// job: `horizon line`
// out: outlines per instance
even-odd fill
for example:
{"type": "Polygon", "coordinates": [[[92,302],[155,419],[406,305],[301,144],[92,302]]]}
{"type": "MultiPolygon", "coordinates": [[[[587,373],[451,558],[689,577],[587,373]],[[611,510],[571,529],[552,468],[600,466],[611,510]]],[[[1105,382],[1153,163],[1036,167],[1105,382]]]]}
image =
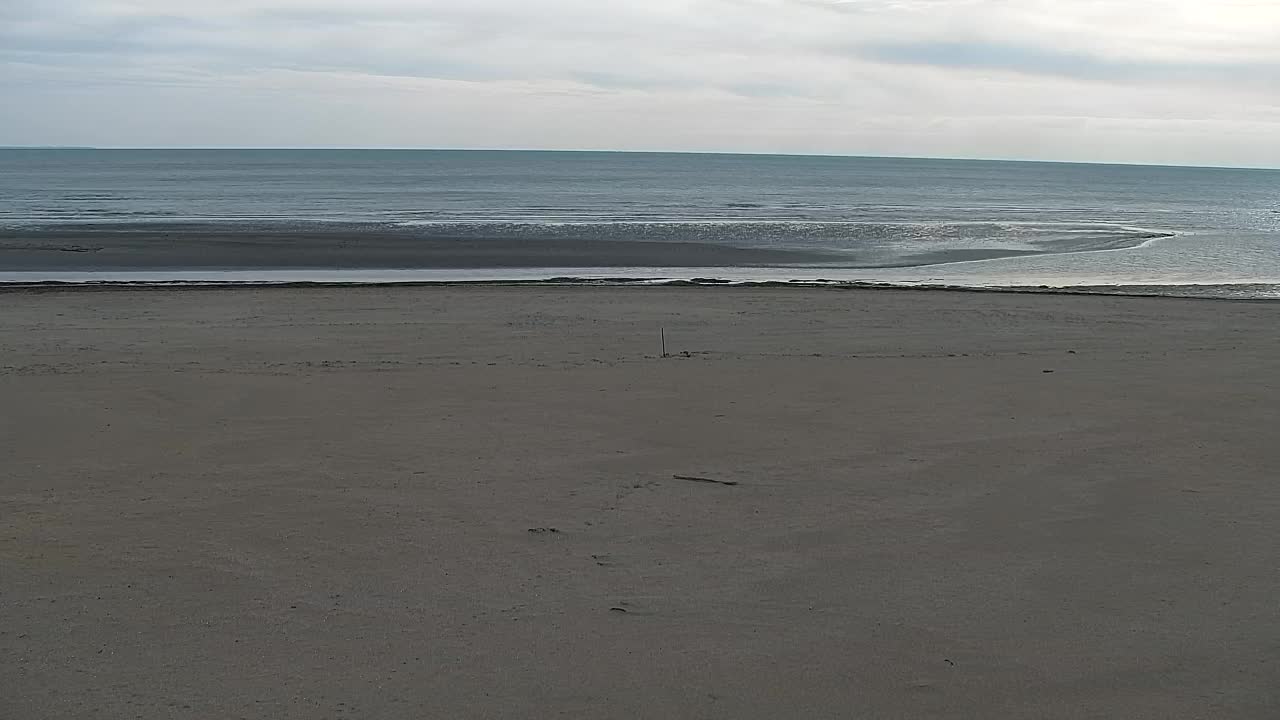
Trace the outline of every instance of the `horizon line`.
{"type": "Polygon", "coordinates": [[[143,146],[45,145],[0,145],[0,150],[55,150],[128,151],[339,151],[392,152],[496,152],[667,155],[693,155],[895,160],[908,160],[1078,165],[1226,170],[1241,170],[1280,171],[1280,167],[1257,165],[1214,165],[1120,161],[1056,160],[1033,158],[889,155],[839,153],[695,150],[631,150],[576,148],[425,147],[383,146],[245,146],[223,145],[191,146],[143,146]]]}

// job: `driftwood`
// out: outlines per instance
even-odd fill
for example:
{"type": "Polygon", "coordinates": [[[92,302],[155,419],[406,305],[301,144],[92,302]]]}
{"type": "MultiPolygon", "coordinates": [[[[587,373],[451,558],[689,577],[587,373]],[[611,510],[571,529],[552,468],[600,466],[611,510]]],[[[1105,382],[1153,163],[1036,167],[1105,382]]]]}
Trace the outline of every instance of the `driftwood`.
{"type": "Polygon", "coordinates": [[[736,486],[740,484],[736,481],[719,480],[699,477],[679,475],[673,475],[674,479],[693,482],[716,484],[730,486],[736,486]]]}

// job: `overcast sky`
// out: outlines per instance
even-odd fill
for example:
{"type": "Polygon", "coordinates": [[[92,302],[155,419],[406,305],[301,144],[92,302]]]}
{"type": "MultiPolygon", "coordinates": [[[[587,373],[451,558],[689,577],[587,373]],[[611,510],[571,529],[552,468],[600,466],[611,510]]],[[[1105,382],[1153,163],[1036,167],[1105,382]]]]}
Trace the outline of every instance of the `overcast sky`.
{"type": "Polygon", "coordinates": [[[0,0],[0,144],[58,144],[111,146],[436,147],[619,149],[824,153],[1280,166],[1280,0],[0,0]]]}

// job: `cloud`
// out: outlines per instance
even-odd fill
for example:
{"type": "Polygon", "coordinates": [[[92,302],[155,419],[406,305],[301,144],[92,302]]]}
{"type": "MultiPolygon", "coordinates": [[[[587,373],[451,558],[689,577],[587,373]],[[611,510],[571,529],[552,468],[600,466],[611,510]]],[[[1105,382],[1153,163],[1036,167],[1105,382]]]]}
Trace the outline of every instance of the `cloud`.
{"type": "Polygon", "coordinates": [[[1053,76],[1114,83],[1144,83],[1169,82],[1193,84],[1206,83],[1243,83],[1249,80],[1261,80],[1271,84],[1280,78],[1280,62],[1262,60],[1254,62],[1236,61],[1208,61],[1192,62],[1103,56],[1082,52],[996,42],[942,42],[869,43],[859,48],[865,57],[891,63],[930,65],[942,67],[997,70],[1032,75],[1053,76]]]}
{"type": "Polygon", "coordinates": [[[0,91],[13,100],[0,109],[0,142],[129,145],[308,145],[572,147],[973,155],[1177,162],[1280,163],[1280,148],[1274,149],[1280,87],[1280,3],[1239,0],[708,0],[234,0],[5,0],[0,3],[0,91]]]}

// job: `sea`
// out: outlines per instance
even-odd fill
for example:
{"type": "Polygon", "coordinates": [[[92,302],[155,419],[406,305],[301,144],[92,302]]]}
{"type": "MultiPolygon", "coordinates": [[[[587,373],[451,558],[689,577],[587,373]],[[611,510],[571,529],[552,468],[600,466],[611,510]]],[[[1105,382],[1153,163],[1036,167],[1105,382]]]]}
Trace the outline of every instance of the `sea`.
{"type": "Polygon", "coordinates": [[[899,158],[661,153],[409,150],[160,150],[0,149],[0,283],[408,282],[799,283],[1063,291],[1256,299],[1280,299],[1280,170],[899,158]]]}

